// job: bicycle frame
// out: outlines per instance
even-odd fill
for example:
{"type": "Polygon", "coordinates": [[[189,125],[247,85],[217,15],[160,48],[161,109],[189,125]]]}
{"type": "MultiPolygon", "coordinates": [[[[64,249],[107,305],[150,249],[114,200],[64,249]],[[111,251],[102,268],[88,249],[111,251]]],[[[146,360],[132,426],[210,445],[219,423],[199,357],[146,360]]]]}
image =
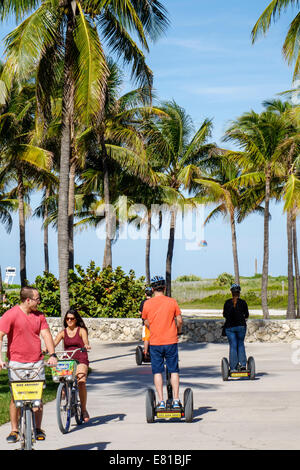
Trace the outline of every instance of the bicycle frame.
{"type": "Polygon", "coordinates": [[[53,377],[54,382],[59,382],[59,386],[57,392],[56,404],[58,424],[60,431],[64,434],[68,432],[70,427],[71,419],[74,415],[78,425],[82,423],[82,416],[80,404],[78,398],[78,389],[75,364],[70,364],[70,362],[76,363],[72,358],[77,351],[86,351],[86,348],[79,348],[72,351],[61,351],[57,353],[59,359],[56,368],[53,369],[53,377]]]}
{"type": "Polygon", "coordinates": [[[14,371],[19,380],[9,380],[12,397],[17,408],[20,409],[19,426],[21,449],[31,450],[33,442],[36,442],[36,431],[34,411],[40,407],[42,403],[42,394],[45,381],[40,379],[36,380],[35,379],[46,364],[43,364],[39,367],[13,367],[6,364],[5,368],[14,371]],[[22,376],[22,371],[26,371],[22,376]]]}

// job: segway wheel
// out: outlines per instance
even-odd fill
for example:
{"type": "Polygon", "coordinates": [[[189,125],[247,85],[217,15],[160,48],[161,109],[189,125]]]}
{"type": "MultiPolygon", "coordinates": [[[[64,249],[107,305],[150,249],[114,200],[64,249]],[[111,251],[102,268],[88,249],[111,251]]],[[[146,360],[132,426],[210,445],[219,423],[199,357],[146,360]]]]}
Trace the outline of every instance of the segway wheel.
{"type": "Polygon", "coordinates": [[[249,370],[250,374],[249,378],[251,379],[249,380],[254,380],[255,378],[255,362],[253,357],[252,356],[248,358],[247,365],[247,369],[249,370]]]}
{"type": "Polygon", "coordinates": [[[154,422],[155,412],[155,394],[153,390],[153,389],[148,388],[146,392],[146,419],[147,423],[152,423],[154,422]]]}
{"type": "Polygon", "coordinates": [[[137,365],[141,365],[143,361],[143,352],[141,347],[139,346],[137,346],[136,351],[136,363],[137,365]]]}
{"type": "Polygon", "coordinates": [[[189,423],[191,423],[193,420],[193,393],[191,388],[187,388],[184,392],[184,411],[185,421],[189,423]]]}
{"type": "Polygon", "coordinates": [[[229,373],[229,364],[227,358],[223,358],[221,364],[222,377],[223,381],[228,381],[229,373]]]}

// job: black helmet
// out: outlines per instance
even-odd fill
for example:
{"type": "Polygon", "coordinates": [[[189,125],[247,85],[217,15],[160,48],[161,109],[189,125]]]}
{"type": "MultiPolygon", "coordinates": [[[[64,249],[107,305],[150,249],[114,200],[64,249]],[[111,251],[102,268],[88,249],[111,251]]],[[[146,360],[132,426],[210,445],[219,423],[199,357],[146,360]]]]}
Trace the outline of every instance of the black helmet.
{"type": "Polygon", "coordinates": [[[162,287],[165,287],[166,283],[164,278],[161,276],[155,276],[151,278],[150,282],[150,286],[154,289],[162,287]]]}
{"type": "Polygon", "coordinates": [[[239,284],[234,284],[236,283],[232,284],[230,288],[231,292],[240,292],[241,290],[241,288],[239,284]]]}

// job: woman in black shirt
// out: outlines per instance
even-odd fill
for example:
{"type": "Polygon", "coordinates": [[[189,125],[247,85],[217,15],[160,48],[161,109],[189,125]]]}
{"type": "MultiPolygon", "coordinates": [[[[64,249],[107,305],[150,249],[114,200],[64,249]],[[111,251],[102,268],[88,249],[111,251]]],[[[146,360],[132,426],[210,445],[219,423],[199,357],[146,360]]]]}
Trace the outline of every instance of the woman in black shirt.
{"type": "Polygon", "coordinates": [[[229,362],[231,371],[236,371],[240,365],[242,370],[246,368],[246,364],[247,360],[246,355],[244,341],[246,333],[246,320],[249,316],[248,307],[246,301],[240,298],[241,287],[237,284],[233,284],[231,287],[232,299],[229,299],[225,302],[223,310],[223,315],[226,319],[225,324],[225,330],[229,343],[230,348],[229,355],[229,362]]]}

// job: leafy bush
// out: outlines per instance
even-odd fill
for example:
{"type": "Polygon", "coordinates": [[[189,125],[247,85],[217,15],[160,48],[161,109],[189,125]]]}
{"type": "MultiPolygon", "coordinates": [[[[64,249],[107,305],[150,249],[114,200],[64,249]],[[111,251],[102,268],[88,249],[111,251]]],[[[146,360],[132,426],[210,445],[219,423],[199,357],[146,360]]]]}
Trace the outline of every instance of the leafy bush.
{"type": "Polygon", "coordinates": [[[248,305],[260,305],[261,303],[261,298],[255,291],[249,290],[249,291],[243,294],[241,294],[241,297],[246,301],[248,305]]]}
{"type": "Polygon", "coordinates": [[[199,277],[195,275],[191,274],[192,275],[185,275],[179,276],[176,280],[176,282],[186,282],[201,281],[201,277],[199,277]]]}
{"type": "Polygon", "coordinates": [[[230,274],[225,272],[221,274],[220,274],[217,279],[216,281],[217,285],[222,286],[231,286],[234,282],[234,276],[233,276],[230,274]]]}
{"type": "MultiPolygon", "coordinates": [[[[74,270],[69,270],[69,285],[70,307],[78,310],[81,315],[85,317],[138,317],[139,304],[144,297],[144,278],[136,279],[134,271],[132,269],[128,275],[118,266],[114,271],[111,267],[103,269],[96,267],[94,262],[91,262],[86,271],[80,265],[76,265],[74,270]]],[[[53,274],[49,273],[44,273],[44,275],[36,278],[34,285],[39,291],[41,298],[40,310],[47,316],[60,317],[60,297],[59,282],[53,274]]],[[[17,295],[12,299],[8,294],[9,303],[11,307],[19,302],[19,296],[17,295]]]]}
{"type": "Polygon", "coordinates": [[[6,300],[5,298],[4,304],[0,303],[0,316],[6,311],[13,306],[19,303],[20,301],[19,291],[15,292],[14,291],[12,292],[4,292],[5,294],[6,300]]]}

